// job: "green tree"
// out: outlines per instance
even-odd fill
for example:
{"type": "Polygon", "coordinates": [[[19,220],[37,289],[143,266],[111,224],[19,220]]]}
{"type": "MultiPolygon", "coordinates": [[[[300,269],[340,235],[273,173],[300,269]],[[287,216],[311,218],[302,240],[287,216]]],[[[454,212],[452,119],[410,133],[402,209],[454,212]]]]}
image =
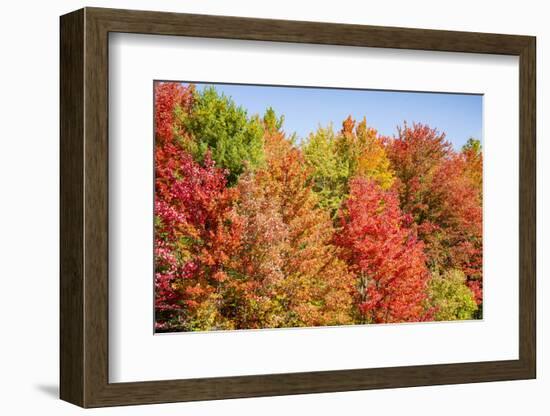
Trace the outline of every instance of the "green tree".
{"type": "Polygon", "coordinates": [[[263,118],[264,125],[267,131],[273,133],[281,129],[284,121],[284,116],[277,117],[276,113],[272,107],[269,107],[266,111],[263,118]]]}
{"type": "Polygon", "coordinates": [[[202,163],[207,152],[210,151],[211,155],[217,166],[228,170],[228,184],[233,186],[247,165],[253,168],[263,163],[263,135],[264,129],[261,121],[258,116],[249,117],[245,109],[239,106],[229,97],[219,95],[215,88],[211,87],[205,89],[201,92],[195,92],[191,111],[176,111],[179,121],[192,138],[183,138],[184,145],[197,161],[202,163]]]}
{"type": "Polygon", "coordinates": [[[444,271],[443,275],[435,274],[428,284],[429,307],[434,309],[434,320],[439,321],[462,320],[474,319],[474,315],[478,308],[472,292],[468,287],[466,283],[466,276],[462,271],[455,269],[444,271]]]}
{"type": "Polygon", "coordinates": [[[468,139],[468,141],[462,146],[462,151],[473,151],[476,155],[480,155],[481,153],[481,141],[477,139],[472,137],[468,139]]]}
{"type": "Polygon", "coordinates": [[[311,177],[313,189],[319,197],[319,205],[335,214],[347,192],[348,185],[347,184],[350,174],[349,163],[340,156],[336,150],[336,136],[331,125],[325,128],[319,127],[316,132],[309,135],[307,142],[303,148],[306,163],[311,170],[311,177]]]}
{"type": "Polygon", "coordinates": [[[306,161],[312,171],[311,177],[314,191],[319,195],[320,206],[329,209],[334,217],[342,202],[347,196],[349,192],[349,180],[354,177],[361,177],[373,180],[385,190],[390,188],[394,179],[392,170],[381,139],[378,135],[376,130],[367,126],[365,118],[359,124],[349,116],[343,123],[342,130],[336,135],[331,126],[320,128],[309,136],[303,148],[306,161]]]}

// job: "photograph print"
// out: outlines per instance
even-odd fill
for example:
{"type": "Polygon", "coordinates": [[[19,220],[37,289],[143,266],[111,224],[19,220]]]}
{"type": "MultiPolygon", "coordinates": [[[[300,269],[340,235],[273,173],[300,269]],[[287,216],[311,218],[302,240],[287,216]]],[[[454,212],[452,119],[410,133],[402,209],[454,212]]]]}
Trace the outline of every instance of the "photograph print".
{"type": "Polygon", "coordinates": [[[482,204],[483,196],[482,95],[290,86],[278,86],[169,81],[155,81],[154,86],[154,295],[155,333],[360,325],[472,320],[483,318],[483,273],[482,204]]]}

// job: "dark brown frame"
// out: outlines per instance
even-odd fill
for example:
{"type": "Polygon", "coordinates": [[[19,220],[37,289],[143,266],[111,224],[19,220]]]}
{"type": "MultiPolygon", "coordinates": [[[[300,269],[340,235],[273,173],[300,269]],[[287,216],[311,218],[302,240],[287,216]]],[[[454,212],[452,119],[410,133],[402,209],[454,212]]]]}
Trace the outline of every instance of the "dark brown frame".
{"type": "Polygon", "coordinates": [[[344,391],[369,389],[527,379],[536,377],[535,235],[536,227],[535,129],[536,125],[536,39],[528,36],[443,31],[230,17],[92,8],[85,8],[63,16],[60,20],[61,109],[60,198],[60,395],[62,399],[83,407],[91,407],[344,391]],[[520,157],[520,183],[519,352],[518,360],[331,371],[128,383],[108,383],[108,36],[109,32],[117,32],[357,46],[511,55],[519,56],[520,68],[520,140],[518,146],[520,157]]]}

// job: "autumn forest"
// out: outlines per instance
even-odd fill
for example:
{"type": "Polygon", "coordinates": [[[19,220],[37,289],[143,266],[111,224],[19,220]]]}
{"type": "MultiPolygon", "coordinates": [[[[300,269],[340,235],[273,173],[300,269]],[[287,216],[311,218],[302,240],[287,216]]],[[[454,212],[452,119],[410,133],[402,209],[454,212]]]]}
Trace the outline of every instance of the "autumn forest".
{"type": "Polygon", "coordinates": [[[324,126],[313,126],[306,138],[285,130],[285,116],[268,106],[262,114],[253,114],[213,87],[199,89],[196,85],[173,82],[155,82],[155,199],[154,204],[155,332],[171,332],[327,326],[482,319],[482,150],[480,140],[472,137],[458,150],[446,139],[445,133],[419,121],[403,122],[391,136],[381,134],[363,118],[348,117],[324,126]]]}

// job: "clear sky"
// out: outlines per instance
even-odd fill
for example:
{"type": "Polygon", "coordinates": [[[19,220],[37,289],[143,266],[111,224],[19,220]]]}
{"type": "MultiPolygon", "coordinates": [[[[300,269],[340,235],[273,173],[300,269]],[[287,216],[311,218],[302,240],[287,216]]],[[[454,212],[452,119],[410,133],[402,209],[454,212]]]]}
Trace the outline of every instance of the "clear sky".
{"type": "Polygon", "coordinates": [[[249,115],[258,114],[263,115],[266,109],[271,106],[278,115],[284,115],[283,130],[289,134],[295,133],[301,138],[305,138],[311,132],[316,130],[319,125],[326,126],[332,122],[335,131],[340,130],[342,121],[349,115],[360,121],[365,116],[369,126],[377,129],[380,134],[390,136],[396,134],[396,126],[406,123],[420,122],[445,133],[447,139],[457,151],[471,136],[482,140],[482,95],[406,92],[320,88],[286,87],[196,83],[197,87],[200,91],[208,86],[213,86],[221,93],[232,98],[236,104],[246,109],[249,115]]]}

